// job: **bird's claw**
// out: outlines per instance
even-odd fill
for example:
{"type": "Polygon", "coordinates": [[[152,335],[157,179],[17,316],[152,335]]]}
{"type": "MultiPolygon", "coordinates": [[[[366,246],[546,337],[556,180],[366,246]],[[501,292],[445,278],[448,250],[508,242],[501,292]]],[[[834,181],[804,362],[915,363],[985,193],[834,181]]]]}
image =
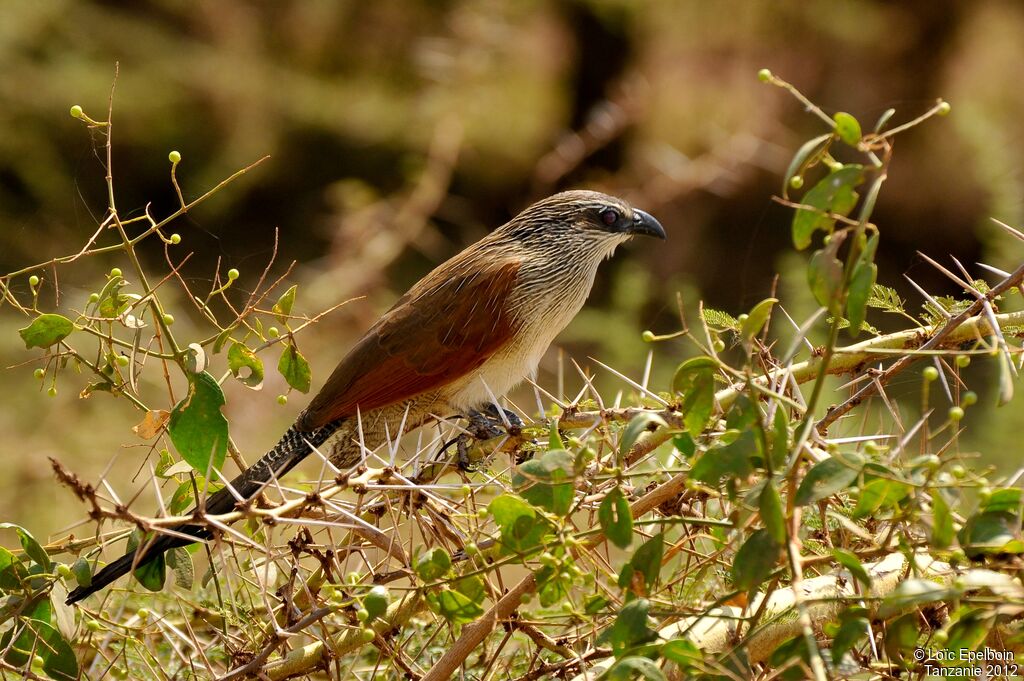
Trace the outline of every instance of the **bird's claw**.
{"type": "Polygon", "coordinates": [[[490,440],[506,434],[513,437],[520,435],[525,424],[515,412],[502,409],[500,414],[496,405],[490,404],[481,411],[471,410],[467,416],[466,432],[456,438],[457,452],[456,462],[459,470],[465,472],[472,472],[487,464],[489,456],[473,456],[474,444],[490,440]]]}

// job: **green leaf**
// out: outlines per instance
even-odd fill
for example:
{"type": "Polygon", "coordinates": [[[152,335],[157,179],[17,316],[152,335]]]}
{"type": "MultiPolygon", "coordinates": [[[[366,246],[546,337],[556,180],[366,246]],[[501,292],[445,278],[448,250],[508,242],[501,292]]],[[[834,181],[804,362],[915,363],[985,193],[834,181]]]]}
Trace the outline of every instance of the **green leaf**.
{"type": "Polygon", "coordinates": [[[648,413],[641,413],[632,418],[627,426],[623,431],[620,437],[618,451],[620,464],[625,461],[628,454],[643,432],[652,431],[659,427],[668,427],[664,419],[656,414],[648,413]]]}
{"type": "Polygon", "coordinates": [[[863,457],[859,454],[851,452],[843,454],[838,453],[816,465],[808,471],[797,490],[793,501],[798,506],[805,506],[816,502],[849,487],[856,481],[864,462],[863,457]]]}
{"type": "Polygon", "coordinates": [[[12,553],[5,548],[0,547],[0,589],[7,591],[12,591],[22,588],[22,583],[28,576],[28,572],[22,562],[12,553]]]}
{"type": "Polygon", "coordinates": [[[748,395],[742,393],[737,396],[726,415],[726,430],[732,430],[743,431],[760,428],[760,413],[755,403],[748,395]]]}
{"type": "Polygon", "coordinates": [[[897,614],[903,613],[922,605],[958,597],[959,593],[956,589],[944,586],[926,579],[916,578],[909,578],[902,582],[889,594],[884,598],[878,609],[877,617],[881,619],[887,619],[897,614]]]}
{"type": "Polygon", "coordinates": [[[550,424],[549,431],[548,450],[565,449],[565,446],[558,427],[558,418],[552,418],[550,424]]]}
{"type": "Polygon", "coordinates": [[[436,597],[437,608],[439,613],[452,624],[465,624],[473,621],[484,613],[482,607],[466,596],[456,591],[446,589],[439,592],[436,597]]]}
{"type": "Polygon", "coordinates": [[[598,510],[598,517],[603,533],[614,545],[624,549],[631,545],[633,530],[633,520],[629,503],[625,498],[620,488],[616,486],[603,499],[598,510]]]}
{"type": "Polygon", "coordinates": [[[14,628],[5,632],[0,640],[0,650],[6,650],[5,661],[17,667],[24,667],[29,664],[32,651],[43,660],[42,668],[47,675],[58,681],[72,681],[78,678],[80,672],[74,652],[59,631],[47,623],[32,619],[19,619],[14,628]],[[13,634],[17,631],[19,635],[12,643],[13,634]]]}
{"type": "Polygon", "coordinates": [[[629,589],[633,583],[634,574],[642,576],[644,585],[648,592],[654,585],[659,577],[664,549],[664,532],[655,535],[637,548],[630,560],[620,572],[618,584],[620,588],[629,589]]]}
{"type": "Polygon", "coordinates": [[[574,498],[575,459],[566,449],[548,451],[541,458],[528,460],[516,468],[512,478],[512,485],[520,495],[533,505],[560,516],[566,516],[571,509],[574,498]]]}
{"type": "Polygon", "coordinates": [[[1010,487],[994,490],[990,496],[981,503],[979,510],[983,512],[1001,512],[1003,511],[1016,514],[1022,510],[1022,501],[1024,498],[1021,488],[1010,487]]]}
{"type": "Polygon", "coordinates": [[[790,181],[792,177],[802,175],[804,171],[814,163],[828,147],[833,139],[832,133],[825,133],[804,143],[795,154],[783,176],[782,196],[788,199],[788,191],[790,187],[790,181]]]}
{"type": "Polygon", "coordinates": [[[836,133],[842,141],[851,146],[856,147],[862,136],[862,132],[861,127],[857,119],[850,114],[845,112],[838,112],[832,117],[836,125],[836,133]]]}
{"type": "Polygon", "coordinates": [[[978,608],[957,612],[959,616],[954,624],[949,627],[946,648],[949,653],[947,660],[962,660],[962,650],[976,650],[984,644],[996,620],[996,613],[994,609],[986,608],[978,608]]]}
{"type": "Polygon", "coordinates": [[[47,348],[64,339],[74,331],[76,327],[71,320],[60,314],[40,314],[26,327],[19,329],[19,334],[25,343],[28,350],[34,347],[47,348]]]}
{"type": "Polygon", "coordinates": [[[860,582],[866,587],[870,587],[872,583],[870,576],[867,572],[859,558],[853,553],[843,549],[835,548],[831,552],[836,561],[846,568],[856,580],[860,582]]]}
{"type": "Polygon", "coordinates": [[[763,300],[753,307],[747,317],[742,323],[741,330],[741,336],[744,341],[749,343],[762,329],[768,320],[774,304],[778,302],[778,298],[768,298],[763,300]]]}
{"type": "Polygon", "coordinates": [[[650,602],[644,598],[638,598],[624,605],[612,625],[603,631],[597,639],[598,644],[610,644],[615,655],[619,658],[627,650],[637,645],[657,639],[657,633],[648,626],[648,614],[650,607],[650,602]]]}
{"type": "Polygon", "coordinates": [[[808,263],[807,275],[809,287],[817,302],[834,314],[839,315],[843,283],[843,265],[834,255],[835,241],[824,248],[814,252],[808,263]]]}
{"type": "Polygon", "coordinates": [[[867,637],[869,621],[863,617],[845,619],[832,639],[832,659],[837,666],[846,653],[867,637]]]}
{"type": "MultiPolygon", "coordinates": [[[[150,560],[138,566],[133,572],[135,579],[147,589],[154,592],[162,591],[166,578],[166,553],[162,553],[150,560]]],[[[140,545],[144,545],[151,539],[136,528],[129,536],[127,544],[127,552],[135,551],[140,545]]]]}
{"type": "Polygon", "coordinates": [[[415,569],[416,573],[422,581],[430,583],[435,581],[446,575],[450,569],[452,564],[450,555],[442,547],[436,547],[419,556],[415,565],[415,569]]]}
{"type": "Polygon", "coordinates": [[[848,292],[846,304],[846,315],[850,325],[850,334],[855,337],[859,332],[865,320],[867,304],[869,298],[877,276],[877,266],[873,263],[860,262],[854,270],[848,292]]]}
{"type": "Polygon", "coordinates": [[[78,558],[70,567],[78,586],[87,587],[91,585],[92,579],[92,563],[83,556],[78,558]]]}
{"type": "Polygon", "coordinates": [[[285,379],[289,386],[303,393],[309,393],[311,382],[311,371],[308,362],[292,343],[287,343],[283,351],[278,364],[278,371],[285,379]]]}
{"type": "Polygon", "coordinates": [[[734,317],[726,312],[712,308],[704,307],[701,311],[702,318],[706,324],[710,327],[722,330],[728,330],[739,331],[740,327],[739,321],[734,317]]]}
{"type": "Polygon", "coordinates": [[[898,661],[903,659],[903,652],[915,649],[920,633],[919,617],[917,613],[909,613],[890,622],[886,628],[884,644],[884,649],[892,660],[898,661]]]}
{"type": "Polygon", "coordinates": [[[777,404],[774,415],[770,446],[770,453],[771,463],[774,470],[780,470],[785,464],[789,454],[789,423],[785,407],[781,404],[777,404]]]}
{"type": "Polygon", "coordinates": [[[518,496],[505,493],[492,500],[487,508],[500,529],[500,544],[507,552],[524,553],[537,546],[550,528],[550,524],[538,515],[534,507],[518,496]]]}
{"type": "Polygon", "coordinates": [[[687,431],[674,437],[672,441],[673,445],[684,457],[689,458],[695,454],[696,450],[696,444],[693,438],[687,431]]]}
{"type": "Polygon", "coordinates": [[[942,549],[950,546],[954,537],[955,530],[952,513],[940,489],[934,488],[930,491],[932,503],[932,520],[931,531],[929,540],[932,547],[942,549]]]}
{"type": "Polygon", "coordinates": [[[910,487],[905,483],[887,478],[877,478],[865,484],[861,490],[853,514],[853,518],[861,518],[870,515],[883,508],[890,508],[896,505],[910,493],[910,487]]]}
{"type": "Polygon", "coordinates": [[[737,589],[748,592],[757,588],[771,573],[777,563],[782,550],[782,545],[774,540],[770,533],[765,529],[759,529],[751,534],[736,553],[732,569],[732,580],[737,589]]]}
{"type": "Polygon", "coordinates": [[[820,181],[803,196],[800,203],[812,208],[801,208],[796,211],[792,223],[792,236],[795,247],[800,251],[810,245],[814,231],[821,230],[831,233],[835,220],[827,214],[847,215],[857,203],[858,195],[853,189],[864,181],[864,167],[857,164],[850,164],[839,168],[820,181]]]}
{"type": "Polygon", "coordinates": [[[194,568],[190,553],[183,547],[177,547],[168,551],[164,555],[167,567],[172,571],[175,585],[186,590],[191,590],[194,583],[194,568]]]}
{"type": "Polygon", "coordinates": [[[205,372],[190,374],[188,393],[172,410],[168,426],[168,430],[171,440],[181,457],[201,474],[215,476],[214,470],[219,470],[222,466],[226,455],[228,438],[228,423],[221,410],[225,402],[223,392],[213,376],[205,372]]]}
{"type": "Polygon", "coordinates": [[[288,317],[291,313],[295,301],[297,289],[297,285],[293,285],[284,292],[273,306],[272,311],[276,316],[279,322],[287,326],[288,322],[288,317]]]}
{"type": "Polygon", "coordinates": [[[765,484],[759,496],[759,511],[766,530],[773,541],[780,545],[784,544],[786,537],[785,518],[781,498],[772,480],[768,479],[765,484]]]}
{"type": "Polygon", "coordinates": [[[666,659],[680,666],[684,671],[703,663],[703,655],[701,651],[694,643],[687,639],[680,638],[668,641],[661,647],[661,655],[666,659]]]}
{"type": "Polygon", "coordinates": [[[233,376],[248,387],[258,391],[262,386],[265,372],[262,360],[250,349],[244,343],[232,343],[227,355],[228,366],[233,376]],[[247,376],[241,373],[243,369],[248,369],[247,376]]]}
{"type": "Polygon", "coordinates": [[[47,553],[34,537],[25,529],[18,525],[10,523],[0,523],[0,529],[13,529],[16,533],[19,539],[20,543],[28,558],[41,567],[44,572],[50,572],[51,568],[51,562],[47,553]]]}
{"type": "Polygon", "coordinates": [[[630,681],[638,677],[650,681],[666,681],[665,675],[656,663],[648,658],[637,656],[627,656],[615,662],[601,677],[602,681],[630,681]]]}
{"type": "Polygon", "coordinates": [[[719,365],[714,359],[707,357],[697,357],[683,362],[676,370],[672,384],[673,392],[684,396],[680,405],[680,410],[684,415],[683,421],[688,433],[695,438],[700,435],[710,418],[714,408],[714,373],[719,365]]]}
{"type": "Polygon", "coordinates": [[[693,465],[690,472],[690,477],[695,480],[717,485],[723,477],[745,477],[754,471],[750,458],[757,456],[759,452],[756,436],[750,429],[742,432],[732,443],[706,451],[693,465]]]}
{"type": "Polygon", "coordinates": [[[876,283],[872,288],[870,296],[867,301],[867,306],[880,309],[890,313],[905,314],[905,303],[900,297],[895,289],[882,285],[876,283]]]}
{"type": "Polygon", "coordinates": [[[1004,512],[983,512],[970,516],[958,534],[958,539],[967,556],[971,558],[1002,553],[1023,553],[1024,549],[1017,537],[1020,526],[1020,520],[1015,514],[1004,512]]]}

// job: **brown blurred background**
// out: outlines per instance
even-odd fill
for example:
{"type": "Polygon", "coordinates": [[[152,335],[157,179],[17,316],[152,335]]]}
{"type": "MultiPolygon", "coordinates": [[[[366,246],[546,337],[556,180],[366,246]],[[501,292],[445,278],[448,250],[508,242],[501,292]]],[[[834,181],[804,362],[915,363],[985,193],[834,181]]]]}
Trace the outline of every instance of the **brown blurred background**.
{"type": "MultiPolygon", "coordinates": [[[[5,4],[0,42],[0,272],[80,249],[107,204],[97,137],[67,115],[72,103],[103,120],[115,62],[121,63],[114,108],[114,174],[121,215],[137,215],[148,202],[157,217],[175,209],[167,152],[182,152],[178,175],[189,198],[267,153],[271,158],[178,223],[181,254],[195,252],[184,273],[191,284],[208,287],[217,261],[240,270],[239,294],[254,283],[272,250],[275,227],[282,234],[276,273],[297,259],[298,310],[311,314],[348,297],[361,296],[299,338],[319,382],[348,345],[409,283],[534,200],[565,187],[591,187],[618,193],[659,217],[671,236],[666,243],[633,242],[605,267],[587,307],[559,343],[584,365],[592,355],[630,375],[640,376],[649,349],[640,332],[677,330],[676,292],[691,312],[699,299],[737,315],[768,294],[774,272],[782,274],[782,291],[798,291],[805,275],[788,237],[789,211],[769,200],[796,146],[823,128],[783,91],[759,83],[755,72],[764,66],[796,85],[829,113],[847,110],[869,127],[890,106],[902,122],[922,113],[941,95],[954,111],[898,138],[893,168],[874,217],[883,230],[879,278],[919,305],[903,274],[938,293],[954,293],[915,253],[1011,267],[1024,250],[991,227],[989,215],[1020,226],[1024,209],[1024,5],[1009,0],[799,1],[426,0],[242,2],[16,0],[5,4]]],[[[2,372],[0,518],[22,523],[43,537],[84,514],[68,492],[56,488],[45,457],[53,456],[93,480],[113,457],[127,497],[145,452],[128,428],[140,418],[128,405],[102,394],[80,402],[81,378],[66,373],[53,400],[45,397],[28,364],[2,372]]],[[[279,408],[280,379],[270,377],[262,393],[226,384],[231,432],[252,461],[303,406],[301,395],[279,408]]],[[[62,305],[77,309],[108,267],[125,264],[115,258],[83,261],[61,272],[62,305]]],[[[998,427],[972,415],[976,445],[1013,464],[1020,456],[1000,433],[1015,429],[1019,404],[996,414],[998,427]]],[[[25,319],[0,309],[0,350],[5,368],[31,359],[15,333],[25,319]]],[[[651,384],[661,390],[688,346],[658,343],[651,384]]],[[[994,402],[983,366],[975,373],[983,405],[994,402]]],[[[161,247],[144,253],[154,271],[166,271],[161,247]]],[[[609,395],[627,387],[594,367],[609,395]]],[[[555,354],[543,366],[541,381],[554,386],[555,354]]],[[[916,378],[892,387],[918,396],[916,378]]],[[[580,380],[569,374],[565,392],[576,393],[580,380]]],[[[52,307],[53,291],[46,288],[41,301],[52,307]]],[[[791,313],[809,312],[794,298],[791,313]]],[[[884,329],[896,320],[869,319],[884,329]]]]}

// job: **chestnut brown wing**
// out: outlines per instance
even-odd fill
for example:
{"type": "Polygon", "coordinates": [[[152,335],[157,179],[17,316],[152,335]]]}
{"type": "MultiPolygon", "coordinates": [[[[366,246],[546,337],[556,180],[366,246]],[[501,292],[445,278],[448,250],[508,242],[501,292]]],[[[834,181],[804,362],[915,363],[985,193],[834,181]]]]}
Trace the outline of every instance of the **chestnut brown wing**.
{"type": "Polygon", "coordinates": [[[474,267],[459,266],[441,267],[415,286],[371,328],[342,360],[302,415],[299,424],[302,430],[312,430],[339,418],[354,416],[358,408],[362,412],[397,403],[442,386],[478,368],[510,339],[514,332],[506,301],[517,279],[519,262],[506,260],[488,264],[477,261],[474,267]]]}

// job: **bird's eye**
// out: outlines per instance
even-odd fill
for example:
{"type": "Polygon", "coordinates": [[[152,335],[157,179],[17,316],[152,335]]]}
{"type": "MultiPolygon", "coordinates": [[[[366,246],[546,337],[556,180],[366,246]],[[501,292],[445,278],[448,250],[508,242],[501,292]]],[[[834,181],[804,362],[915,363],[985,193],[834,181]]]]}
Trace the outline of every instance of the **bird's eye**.
{"type": "Polygon", "coordinates": [[[613,209],[606,209],[600,213],[600,217],[603,223],[608,226],[611,226],[615,224],[620,220],[620,216],[619,212],[613,209]]]}

